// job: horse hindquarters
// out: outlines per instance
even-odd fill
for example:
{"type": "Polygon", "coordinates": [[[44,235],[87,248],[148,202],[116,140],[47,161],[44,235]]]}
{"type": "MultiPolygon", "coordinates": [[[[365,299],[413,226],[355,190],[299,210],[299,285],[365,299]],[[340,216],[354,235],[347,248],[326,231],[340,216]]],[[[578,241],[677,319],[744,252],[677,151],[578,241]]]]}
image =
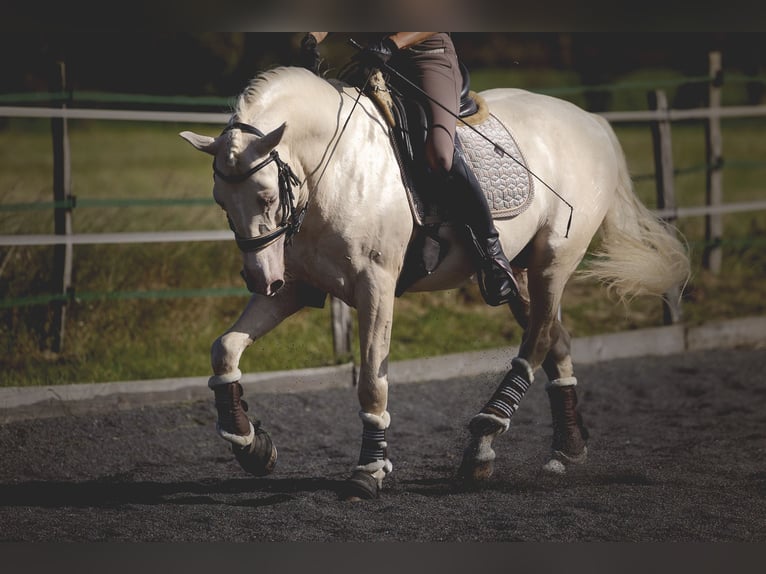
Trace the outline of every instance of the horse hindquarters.
{"type": "MultiPolygon", "coordinates": [[[[528,303],[512,310],[524,330],[518,356],[491,398],[469,424],[471,439],[461,465],[462,476],[470,481],[486,478],[486,464],[475,446],[485,442],[484,457],[490,452],[491,441],[508,428],[512,417],[533,380],[533,373],[542,365],[549,379],[548,392],[554,424],[554,435],[552,443],[553,459],[568,462],[584,462],[586,432],[577,416],[575,383],[570,352],[569,337],[557,316],[565,286],[580,262],[607,209],[603,201],[610,201],[603,192],[612,190],[617,180],[617,170],[603,159],[609,157],[609,140],[592,120],[579,109],[575,115],[571,106],[559,106],[559,137],[554,144],[538,138],[537,148],[528,148],[527,157],[531,164],[549,165],[552,154],[568,143],[580,155],[561,158],[555,173],[536,169],[537,173],[553,185],[562,196],[578,199],[571,214],[566,205],[549,194],[536,196],[535,203],[523,217],[540,223],[540,227],[530,230],[532,237],[525,249],[528,303]],[[588,133],[592,139],[582,139],[582,133],[588,133]],[[583,182],[590,182],[591,188],[583,188],[583,182]]],[[[525,96],[515,111],[520,116],[524,111],[518,109],[529,96],[525,96]]],[[[514,226],[505,226],[513,240],[514,226]]],[[[540,126],[526,126],[532,133],[540,126]]]]}

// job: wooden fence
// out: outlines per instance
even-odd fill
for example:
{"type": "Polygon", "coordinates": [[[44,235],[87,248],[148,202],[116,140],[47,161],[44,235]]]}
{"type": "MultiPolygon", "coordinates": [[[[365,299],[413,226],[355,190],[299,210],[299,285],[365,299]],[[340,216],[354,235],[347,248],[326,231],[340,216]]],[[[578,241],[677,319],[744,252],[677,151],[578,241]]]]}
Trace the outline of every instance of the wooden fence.
{"type": "MultiPolygon", "coordinates": [[[[649,110],[604,112],[602,116],[612,123],[648,123],[652,128],[655,162],[658,215],[670,221],[683,217],[705,216],[706,246],[703,264],[715,274],[720,270],[721,258],[722,214],[766,209],[766,201],[723,204],[722,159],[723,155],[720,122],[722,118],[766,117],[766,106],[721,106],[722,69],[720,53],[711,53],[710,61],[709,107],[680,110],[669,109],[664,91],[649,92],[649,110]],[[706,207],[681,207],[675,203],[671,129],[673,121],[704,120],[706,124],[707,174],[706,207]]],[[[209,123],[222,125],[229,121],[229,114],[188,112],[72,109],[63,105],[59,107],[24,107],[0,106],[0,117],[51,118],[54,147],[54,178],[55,226],[53,235],[0,235],[0,246],[53,245],[55,249],[55,270],[59,295],[66,295],[71,291],[72,247],[77,244],[118,244],[232,240],[231,231],[177,231],[142,233],[76,234],[72,230],[71,213],[74,203],[70,188],[70,156],[67,129],[67,119],[209,123]]],[[[334,350],[337,357],[347,357],[351,352],[351,312],[341,301],[332,300],[334,350]]],[[[59,296],[54,302],[56,307],[54,351],[62,350],[65,330],[67,298],[59,296]]],[[[680,285],[668,294],[668,301],[675,302],[665,306],[664,320],[667,325],[681,321],[680,290],[680,285]]],[[[59,75],[59,88],[65,89],[63,67],[59,75]]]]}

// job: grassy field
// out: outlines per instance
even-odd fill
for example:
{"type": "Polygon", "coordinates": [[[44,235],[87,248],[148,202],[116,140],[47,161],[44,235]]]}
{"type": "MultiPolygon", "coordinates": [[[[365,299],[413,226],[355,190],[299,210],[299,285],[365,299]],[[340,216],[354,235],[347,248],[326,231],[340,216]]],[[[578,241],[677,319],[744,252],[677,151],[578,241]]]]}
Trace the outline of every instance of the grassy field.
{"type": "MultiPolygon", "coordinates": [[[[51,313],[47,305],[0,308],[0,386],[13,386],[110,381],[209,374],[208,353],[211,342],[240,314],[246,295],[93,301],[86,294],[241,287],[239,252],[233,243],[77,246],[74,255],[74,283],[83,300],[70,306],[64,352],[49,353],[51,313]]],[[[211,190],[210,163],[175,135],[184,129],[213,134],[216,126],[70,121],[73,190],[79,199],[208,198],[211,190]]],[[[684,322],[693,323],[766,313],[766,212],[725,215],[724,270],[716,277],[701,269],[704,232],[702,217],[682,220],[677,223],[690,245],[695,273],[684,294],[684,322]]],[[[518,344],[522,332],[506,310],[484,306],[474,284],[441,293],[408,295],[397,301],[391,360],[518,344]]],[[[0,205],[52,200],[52,163],[49,125],[44,121],[12,120],[0,132],[0,205]]],[[[321,310],[306,310],[291,318],[244,354],[241,369],[249,372],[333,364],[329,306],[321,310]]],[[[173,207],[78,207],[73,215],[75,232],[105,232],[210,229],[228,229],[223,214],[212,202],[208,205],[173,207]]],[[[609,300],[600,286],[573,280],[563,302],[563,321],[575,337],[661,325],[661,308],[658,300],[638,298],[627,309],[609,300]]],[[[765,120],[726,120],[724,124],[725,202],[763,199],[766,164],[765,120]]],[[[52,248],[46,247],[0,248],[0,293],[4,301],[52,293],[52,248]]],[[[691,168],[676,177],[679,206],[703,205],[705,196],[704,127],[692,123],[673,125],[674,161],[678,169],[691,168]]],[[[655,206],[651,138],[648,126],[616,126],[636,181],[636,191],[649,207],[655,206]]],[[[53,232],[52,210],[20,211],[0,210],[0,234],[53,232]]],[[[524,78],[498,79],[489,75],[480,82],[501,81],[521,86],[524,78]]]]}

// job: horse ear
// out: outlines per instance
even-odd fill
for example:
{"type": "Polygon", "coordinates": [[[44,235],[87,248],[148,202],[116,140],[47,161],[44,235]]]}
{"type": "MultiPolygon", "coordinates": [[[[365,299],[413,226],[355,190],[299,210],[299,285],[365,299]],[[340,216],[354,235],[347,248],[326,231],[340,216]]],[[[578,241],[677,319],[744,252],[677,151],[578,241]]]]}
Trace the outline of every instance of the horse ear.
{"type": "Polygon", "coordinates": [[[199,135],[190,131],[185,131],[178,134],[197,149],[214,156],[218,148],[218,139],[208,136],[199,135]]]}
{"type": "Polygon", "coordinates": [[[258,140],[255,145],[259,155],[265,155],[277,146],[282,139],[286,126],[286,122],[280,126],[267,134],[258,140]]]}

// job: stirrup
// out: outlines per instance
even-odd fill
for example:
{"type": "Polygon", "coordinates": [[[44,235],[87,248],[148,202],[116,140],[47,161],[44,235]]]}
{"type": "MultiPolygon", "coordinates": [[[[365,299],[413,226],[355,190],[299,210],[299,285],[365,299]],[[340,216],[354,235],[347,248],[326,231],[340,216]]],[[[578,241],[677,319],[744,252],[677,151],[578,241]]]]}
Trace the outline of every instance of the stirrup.
{"type": "MultiPolygon", "coordinates": [[[[508,282],[508,288],[500,291],[498,285],[491,289],[487,285],[487,280],[488,276],[494,276],[495,272],[490,269],[485,268],[477,271],[477,278],[481,294],[486,303],[491,306],[499,306],[505,304],[511,304],[515,301],[519,300],[520,296],[518,285],[512,274],[507,274],[508,282]]],[[[491,261],[488,265],[495,265],[491,261]]]]}
{"type": "Polygon", "coordinates": [[[498,243],[496,253],[489,253],[490,246],[479,240],[471,227],[466,225],[469,236],[480,259],[480,264],[477,273],[477,279],[482,297],[489,306],[499,306],[505,304],[515,304],[521,297],[518,284],[507,259],[498,243]],[[499,282],[505,283],[507,279],[507,289],[500,290],[499,282]],[[488,284],[492,285],[491,289],[488,284]]]}

